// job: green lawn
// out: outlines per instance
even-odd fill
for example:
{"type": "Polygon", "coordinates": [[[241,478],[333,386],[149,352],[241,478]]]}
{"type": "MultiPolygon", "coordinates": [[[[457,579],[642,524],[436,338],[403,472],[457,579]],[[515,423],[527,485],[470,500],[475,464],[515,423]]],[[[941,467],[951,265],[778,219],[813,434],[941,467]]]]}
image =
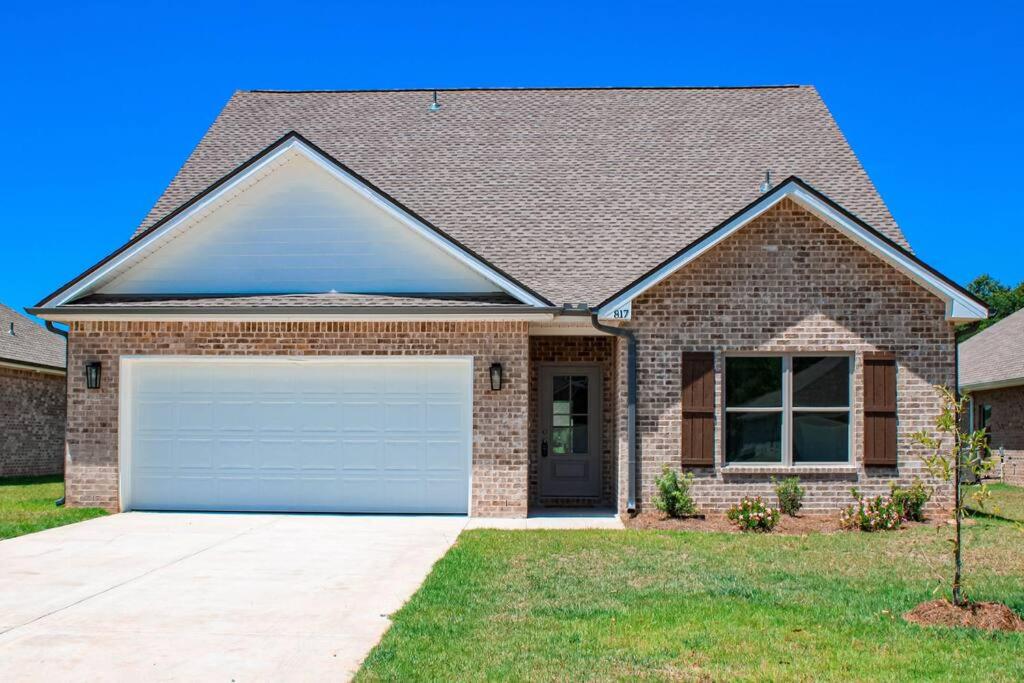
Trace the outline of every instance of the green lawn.
{"type": "Polygon", "coordinates": [[[63,496],[63,482],[60,476],[52,477],[0,478],[0,540],[97,517],[106,514],[103,510],[92,508],[82,508],[72,509],[54,506],[54,501],[63,496]]]}
{"type": "Polygon", "coordinates": [[[975,512],[987,515],[1020,522],[1024,522],[1024,487],[1000,483],[993,483],[986,486],[991,496],[981,501],[973,500],[970,496],[966,499],[968,507],[975,512]]]}
{"type": "MultiPolygon", "coordinates": [[[[921,526],[897,532],[794,536],[653,531],[473,531],[464,533],[410,602],[395,615],[392,627],[364,664],[357,681],[394,680],[628,680],[636,677],[657,680],[1024,680],[1024,633],[990,633],[961,629],[922,628],[902,622],[901,613],[935,596],[935,572],[945,567],[946,529],[921,526]]],[[[1016,524],[983,518],[969,528],[968,589],[972,599],[1002,601],[1024,614],[1024,532],[1016,524]]]]}

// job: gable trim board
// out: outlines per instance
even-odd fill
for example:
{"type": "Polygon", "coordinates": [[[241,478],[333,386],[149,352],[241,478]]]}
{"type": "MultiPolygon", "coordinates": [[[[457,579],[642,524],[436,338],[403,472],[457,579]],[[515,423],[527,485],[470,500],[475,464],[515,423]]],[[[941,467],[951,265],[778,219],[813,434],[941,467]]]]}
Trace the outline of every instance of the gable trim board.
{"type": "Polygon", "coordinates": [[[386,193],[304,138],[293,130],[225,176],[89,269],[41,301],[35,309],[61,306],[101,287],[139,258],[145,258],[150,248],[199,217],[220,201],[225,200],[260,173],[293,153],[301,154],[405,226],[523,303],[531,306],[548,307],[551,302],[508,275],[413,212],[386,193]]]}
{"type": "Polygon", "coordinates": [[[711,249],[785,199],[789,198],[916,282],[946,303],[946,320],[961,322],[985,319],[988,313],[986,305],[961,287],[797,177],[792,175],[777,186],[649,272],[597,306],[599,317],[603,319],[628,319],[630,306],[635,299],[711,249]]]}

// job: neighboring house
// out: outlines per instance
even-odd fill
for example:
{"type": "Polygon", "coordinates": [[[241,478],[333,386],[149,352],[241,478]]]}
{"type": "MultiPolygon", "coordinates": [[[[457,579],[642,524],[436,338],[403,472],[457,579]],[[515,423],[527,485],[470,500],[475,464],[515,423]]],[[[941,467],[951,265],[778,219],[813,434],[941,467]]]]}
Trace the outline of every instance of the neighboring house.
{"type": "Polygon", "coordinates": [[[64,461],[64,448],[66,391],[65,374],[65,339],[59,335],[48,331],[36,323],[0,303],[0,477],[61,474],[64,461]]]}
{"type": "Polygon", "coordinates": [[[771,477],[798,474],[807,486],[809,510],[832,510],[849,501],[852,484],[871,495],[925,474],[912,432],[931,426],[939,406],[933,386],[956,384],[954,323],[985,318],[985,305],[917,258],[813,88],[541,89],[442,91],[409,91],[236,93],[128,243],[39,303],[33,313],[71,326],[68,503],[122,509],[268,510],[462,513],[515,517],[546,506],[605,506],[649,510],[662,466],[693,470],[696,501],[707,509],[721,509],[750,493],[771,496],[771,477]]]}
{"type": "Polygon", "coordinates": [[[1024,485],[1024,310],[1020,310],[975,335],[959,345],[959,379],[961,391],[970,393],[974,428],[984,428],[988,430],[990,448],[1000,459],[996,474],[1009,483],[1024,485]]]}

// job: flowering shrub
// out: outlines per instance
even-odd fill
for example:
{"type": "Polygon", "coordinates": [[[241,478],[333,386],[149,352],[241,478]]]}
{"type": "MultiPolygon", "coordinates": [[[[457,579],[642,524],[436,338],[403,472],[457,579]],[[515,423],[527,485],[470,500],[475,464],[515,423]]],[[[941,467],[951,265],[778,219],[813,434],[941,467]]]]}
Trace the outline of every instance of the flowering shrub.
{"type": "Polygon", "coordinates": [[[903,488],[891,483],[891,498],[898,508],[901,516],[904,520],[915,521],[924,521],[923,507],[931,499],[932,491],[916,478],[910,488],[903,488]]]}
{"type": "Polygon", "coordinates": [[[743,531],[770,532],[778,523],[780,514],[778,509],[766,506],[760,497],[744,497],[739,503],[732,506],[727,513],[728,519],[737,525],[743,531]]]}
{"type": "Polygon", "coordinates": [[[898,528],[902,520],[900,506],[890,497],[877,496],[873,499],[862,496],[855,487],[851,492],[857,502],[847,507],[841,512],[840,521],[842,526],[849,529],[857,529],[864,531],[892,530],[898,528]]]}
{"type": "Polygon", "coordinates": [[[805,489],[799,485],[799,477],[791,477],[778,481],[773,476],[772,480],[777,497],[779,501],[779,506],[782,512],[790,516],[795,516],[802,506],[802,501],[805,495],[805,489]]]}
{"type": "Polygon", "coordinates": [[[654,497],[654,501],[656,508],[671,517],[681,517],[696,514],[696,506],[689,492],[689,487],[693,479],[693,474],[688,472],[681,476],[675,471],[665,466],[662,473],[656,480],[656,486],[658,491],[654,497]]]}

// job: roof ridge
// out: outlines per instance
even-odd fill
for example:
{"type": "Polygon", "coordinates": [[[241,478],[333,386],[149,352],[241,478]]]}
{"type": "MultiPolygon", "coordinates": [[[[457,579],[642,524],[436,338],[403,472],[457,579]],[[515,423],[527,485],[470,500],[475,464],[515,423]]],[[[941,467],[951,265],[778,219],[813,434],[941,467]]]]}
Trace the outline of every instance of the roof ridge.
{"type": "Polygon", "coordinates": [[[426,87],[408,88],[322,89],[240,89],[236,92],[267,94],[316,94],[434,92],[511,92],[534,91],[601,91],[624,90],[649,91],[696,90],[745,90],[813,88],[808,84],[769,84],[765,85],[678,86],[631,86],[627,85],[605,86],[521,86],[433,88],[426,87]]]}

